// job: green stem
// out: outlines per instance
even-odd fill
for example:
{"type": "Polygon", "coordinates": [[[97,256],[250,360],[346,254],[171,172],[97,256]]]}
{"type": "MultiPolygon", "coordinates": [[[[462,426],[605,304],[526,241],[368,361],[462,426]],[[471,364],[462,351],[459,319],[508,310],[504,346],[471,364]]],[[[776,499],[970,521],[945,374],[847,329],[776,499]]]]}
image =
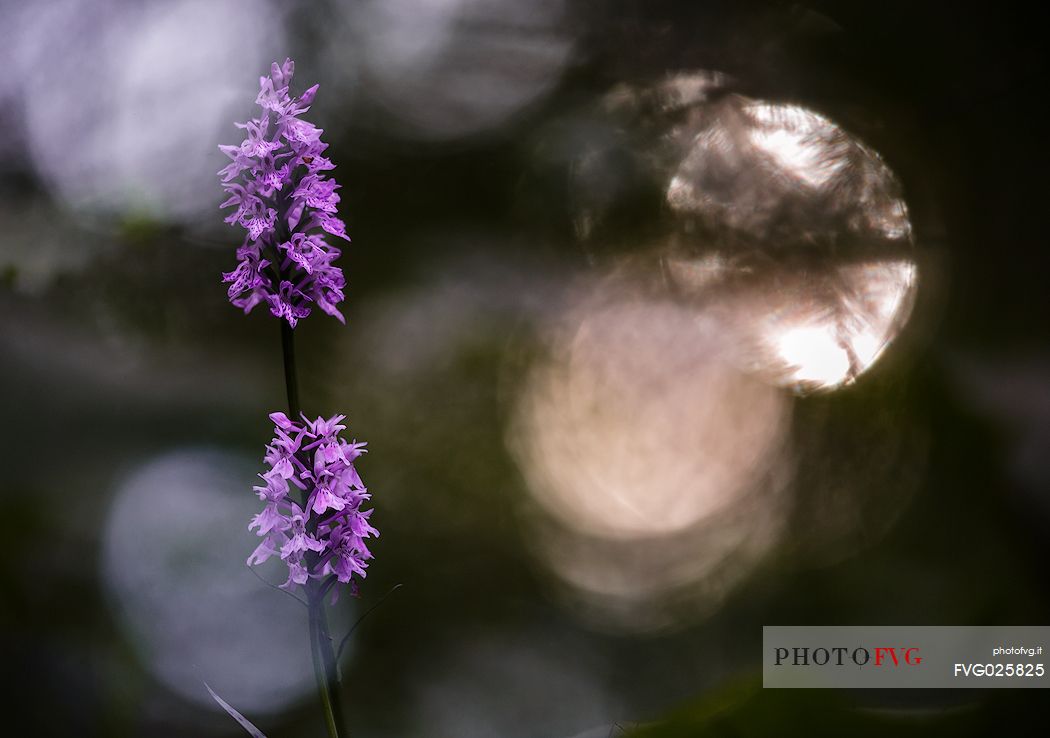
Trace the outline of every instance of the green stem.
{"type": "Polygon", "coordinates": [[[335,722],[346,735],[340,693],[341,681],[324,603],[324,595],[318,597],[317,603],[318,617],[318,648],[321,659],[321,663],[329,692],[331,705],[335,722]]]}
{"type": "MultiPolygon", "coordinates": [[[[326,589],[312,580],[307,586],[311,656],[329,738],[340,738],[343,719],[340,697],[338,669],[324,605],[326,589]]],[[[282,348],[286,389],[290,417],[295,420],[300,413],[293,330],[283,319],[281,323],[282,348]]],[[[304,492],[303,506],[305,510],[306,497],[304,492]]],[[[346,731],[342,731],[342,736],[347,736],[346,731]]],[[[314,562],[307,561],[311,567],[314,562]]]]}
{"type": "Polygon", "coordinates": [[[280,319],[285,380],[290,419],[294,422],[299,422],[300,410],[297,375],[295,360],[294,331],[284,318],[280,319]]]}
{"type": "MultiPolygon", "coordinates": [[[[311,599],[309,613],[311,652],[315,676],[328,732],[330,738],[340,738],[339,725],[341,719],[336,714],[340,712],[335,680],[328,678],[328,670],[324,644],[327,640],[323,602],[315,599],[311,599]]],[[[327,650],[331,652],[330,644],[327,650]]]]}

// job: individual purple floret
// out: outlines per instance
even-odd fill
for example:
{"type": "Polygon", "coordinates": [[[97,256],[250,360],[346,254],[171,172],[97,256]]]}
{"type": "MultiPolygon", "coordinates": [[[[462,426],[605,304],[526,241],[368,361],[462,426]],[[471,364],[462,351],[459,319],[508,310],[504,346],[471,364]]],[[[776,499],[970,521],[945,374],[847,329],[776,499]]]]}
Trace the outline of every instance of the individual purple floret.
{"type": "Polygon", "coordinates": [[[320,140],[322,130],[298,117],[308,110],[317,90],[316,84],[294,99],[288,92],[295,64],[287,58],[283,65],[272,64],[270,76],[260,78],[260,91],[256,100],[261,109],[260,117],[235,125],[245,130],[246,138],[241,144],[219,147],[232,161],[218,173],[229,198],[220,206],[235,208],[224,221],[245,228],[245,240],[237,251],[238,268],[223,274],[231,303],[247,312],[260,303],[267,302],[273,315],[286,320],[293,327],[311,312],[311,303],[345,323],[337,306],[344,298],[345,279],[341,269],[333,264],[342,252],[326,240],[327,234],[347,240],[344,223],[336,216],[339,185],[323,173],[335,167],[323,154],[328,146],[320,140]]]}
{"type": "Polygon", "coordinates": [[[276,555],[288,565],[288,579],[281,587],[289,589],[305,585],[309,579],[323,579],[331,575],[339,582],[356,587],[353,576],[364,578],[371,554],[365,541],[380,534],[368,521],[373,511],[360,508],[370,497],[354,466],[354,461],[366,450],[363,443],[345,441],[338,436],[347,427],[341,423],[345,416],[341,415],[311,421],[302,415],[302,422],[291,421],[283,412],[269,415],[274,424],[274,438],[266,448],[265,461],[270,470],[259,475],[265,484],[253,488],[266,505],[248,526],[264,539],[247,560],[248,565],[257,565],[276,555]]]}

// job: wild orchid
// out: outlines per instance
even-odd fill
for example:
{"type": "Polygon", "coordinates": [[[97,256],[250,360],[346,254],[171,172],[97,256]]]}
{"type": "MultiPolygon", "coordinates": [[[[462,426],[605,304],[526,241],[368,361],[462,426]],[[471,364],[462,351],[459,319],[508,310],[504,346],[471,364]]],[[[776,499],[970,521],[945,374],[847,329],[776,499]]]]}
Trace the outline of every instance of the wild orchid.
{"type": "MultiPolygon", "coordinates": [[[[289,92],[295,64],[290,59],[272,65],[270,75],[260,78],[259,116],[237,126],[246,133],[240,144],[219,146],[231,161],[218,173],[228,197],[221,207],[233,207],[225,222],[245,230],[234,270],[223,274],[231,303],[246,313],[264,302],[281,324],[288,411],[270,413],[274,435],[263,457],[268,469],[259,475],[262,483],[253,487],[264,507],[248,524],[262,540],[246,561],[252,567],[277,556],[287,567],[287,580],[280,586],[308,607],[312,656],[329,735],[338,738],[342,729],[337,658],[328,626],[324,603],[344,585],[355,595],[372,556],[366,541],[380,535],[370,522],[372,511],[363,507],[370,497],[354,463],[366,451],[365,444],[343,438],[345,415],[310,418],[300,410],[295,361],[293,328],[315,308],[345,323],[338,306],[343,301],[346,282],[341,268],[334,263],[342,253],[329,239],[349,240],[343,221],[337,217],[340,185],[324,173],[334,169],[321,138],[323,131],[300,117],[309,110],[318,88],[314,85],[297,97],[289,92]]],[[[216,695],[216,701],[253,734],[262,734],[216,695]]]]}

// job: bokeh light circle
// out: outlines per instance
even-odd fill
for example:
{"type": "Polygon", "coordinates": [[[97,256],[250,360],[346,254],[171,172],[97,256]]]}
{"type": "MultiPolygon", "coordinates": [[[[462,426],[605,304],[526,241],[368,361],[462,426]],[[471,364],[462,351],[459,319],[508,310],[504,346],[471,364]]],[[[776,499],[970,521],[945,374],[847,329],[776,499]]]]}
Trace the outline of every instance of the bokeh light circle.
{"type": "MultiPolygon", "coordinates": [[[[205,680],[225,699],[245,712],[276,711],[294,702],[311,690],[313,681],[306,609],[283,593],[274,591],[251,573],[244,562],[256,543],[246,524],[258,507],[250,488],[255,466],[251,461],[216,450],[188,449],[163,454],[136,467],[119,485],[105,525],[102,574],[119,619],[146,667],[166,686],[184,698],[213,708],[217,707],[202,685],[205,680]]],[[[282,582],[279,572],[267,571],[272,581],[282,582]]]]}

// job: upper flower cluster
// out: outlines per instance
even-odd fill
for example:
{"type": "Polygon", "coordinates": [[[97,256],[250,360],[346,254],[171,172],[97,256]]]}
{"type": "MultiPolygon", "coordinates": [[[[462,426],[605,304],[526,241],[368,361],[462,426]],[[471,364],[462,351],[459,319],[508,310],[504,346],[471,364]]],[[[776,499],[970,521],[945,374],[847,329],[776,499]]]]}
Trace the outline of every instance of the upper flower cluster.
{"type": "Polygon", "coordinates": [[[274,316],[286,319],[292,327],[311,312],[311,302],[333,317],[345,321],[337,306],[344,298],[345,279],[341,269],[332,263],[342,252],[327,242],[327,234],[348,240],[343,222],[336,216],[339,185],[323,173],[335,167],[323,154],[328,145],[320,140],[322,130],[298,117],[308,111],[319,86],[315,85],[296,98],[288,94],[295,63],[288,59],[281,65],[273,63],[270,76],[260,78],[260,91],[255,102],[262,108],[259,117],[236,125],[247,133],[241,144],[219,147],[232,161],[218,173],[229,197],[220,207],[235,207],[225,221],[245,228],[245,239],[237,251],[238,268],[223,275],[231,302],[246,312],[265,300],[274,316]]]}
{"type": "Polygon", "coordinates": [[[337,415],[327,419],[292,421],[283,413],[271,413],[275,436],[266,449],[265,461],[271,469],[260,475],[265,484],[253,488],[266,505],[263,511],[253,517],[249,527],[265,538],[248,559],[248,565],[258,564],[277,554],[289,568],[288,580],[282,586],[287,589],[332,575],[340,582],[349,584],[353,575],[366,576],[367,561],[373,558],[364,540],[380,534],[369,522],[372,510],[362,510],[361,506],[370,497],[354,466],[354,460],[365,452],[364,443],[348,442],[338,437],[346,426],[341,423],[345,416],[337,415]],[[293,486],[301,492],[297,500],[288,496],[293,486]]]}

